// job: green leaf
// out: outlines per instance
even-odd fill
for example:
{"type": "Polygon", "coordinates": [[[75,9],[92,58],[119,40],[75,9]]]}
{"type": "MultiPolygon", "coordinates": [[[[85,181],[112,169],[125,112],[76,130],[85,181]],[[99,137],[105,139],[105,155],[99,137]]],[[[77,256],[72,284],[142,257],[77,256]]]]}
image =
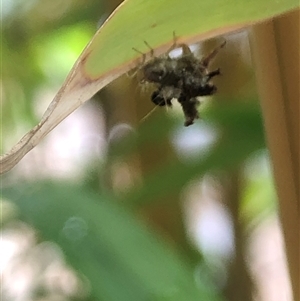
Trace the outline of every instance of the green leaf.
{"type": "Polygon", "coordinates": [[[299,0],[287,0],[283,1],[265,0],[240,1],[230,0],[166,0],[162,1],[144,0],[127,0],[122,3],[112,14],[95,35],[83,52],[74,66],[62,87],[52,102],[39,123],[14,146],[11,151],[2,157],[0,161],[0,173],[6,172],[14,166],[56,126],[65,118],[102,88],[113,80],[136,66],[141,59],[141,55],[133,51],[132,46],[143,52],[150,52],[143,41],[147,41],[155,51],[156,56],[167,50],[173,42],[173,32],[175,32],[179,42],[191,43],[238,30],[273,17],[299,7],[299,0]]]}
{"type": "Polygon", "coordinates": [[[270,0],[238,0],[203,0],[199,1],[191,0],[166,0],[162,1],[142,0],[128,0],[120,5],[94,37],[84,56],[84,71],[89,77],[95,79],[107,72],[117,72],[120,68],[128,70],[128,63],[134,59],[141,56],[132,50],[132,46],[145,53],[150,51],[143,41],[148,42],[158,55],[166,51],[173,44],[173,31],[178,38],[178,42],[192,43],[247,27],[259,22],[299,7],[299,1],[295,0],[278,1],[270,0]]]}
{"type": "MultiPolygon", "coordinates": [[[[154,202],[162,197],[172,194],[179,193],[186,184],[191,180],[203,176],[205,173],[219,170],[235,168],[245,160],[253,153],[265,147],[263,128],[259,105],[253,99],[247,102],[222,100],[216,105],[206,111],[202,111],[202,116],[205,120],[206,124],[210,124],[215,127],[219,127],[223,131],[222,135],[218,141],[209,151],[204,154],[200,151],[192,160],[185,162],[175,160],[168,162],[158,169],[147,175],[140,186],[134,186],[132,190],[126,195],[122,195],[122,202],[137,204],[150,202],[154,202]]],[[[157,143],[159,134],[153,131],[154,135],[153,140],[147,135],[149,145],[157,143]]],[[[142,134],[140,139],[145,140],[142,134]]]]}
{"type": "Polygon", "coordinates": [[[195,279],[194,272],[171,248],[164,243],[142,224],[136,221],[135,217],[123,208],[94,194],[69,185],[47,184],[40,185],[36,184],[32,192],[32,185],[19,187],[18,192],[12,189],[3,191],[3,196],[13,201],[19,208],[24,220],[35,226],[39,231],[43,239],[54,241],[59,244],[72,266],[87,277],[90,283],[93,297],[97,300],[113,301],[152,300],[168,300],[172,301],[193,300],[213,301],[220,299],[207,289],[201,279],[195,279]]]}

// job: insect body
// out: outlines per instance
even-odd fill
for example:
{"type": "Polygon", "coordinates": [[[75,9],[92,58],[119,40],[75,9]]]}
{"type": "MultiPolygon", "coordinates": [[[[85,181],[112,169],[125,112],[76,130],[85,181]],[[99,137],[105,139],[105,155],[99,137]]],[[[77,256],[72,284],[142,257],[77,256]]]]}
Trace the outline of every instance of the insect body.
{"type": "MultiPolygon", "coordinates": [[[[182,50],[182,55],[176,58],[171,58],[169,55],[170,51],[176,48],[178,48],[175,41],[174,44],[167,54],[158,57],[154,57],[148,62],[142,65],[140,69],[142,78],[142,82],[146,82],[153,83],[157,88],[152,94],[151,99],[157,106],[172,106],[172,99],[176,98],[181,105],[185,116],[185,126],[188,126],[194,123],[194,120],[199,118],[197,107],[199,103],[196,97],[212,95],[218,90],[211,82],[212,78],[220,74],[220,70],[219,69],[209,72],[208,67],[209,63],[215,56],[220,48],[221,48],[225,45],[225,41],[217,48],[211,52],[208,56],[200,60],[195,56],[187,45],[183,44],[178,45],[182,50]]],[[[151,53],[153,57],[153,50],[151,48],[151,53]]]]}

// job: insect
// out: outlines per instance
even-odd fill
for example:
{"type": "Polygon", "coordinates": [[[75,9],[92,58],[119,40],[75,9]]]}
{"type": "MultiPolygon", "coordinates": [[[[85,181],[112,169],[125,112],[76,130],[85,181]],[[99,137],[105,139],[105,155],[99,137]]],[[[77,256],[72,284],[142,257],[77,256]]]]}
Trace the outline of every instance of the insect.
{"type": "Polygon", "coordinates": [[[185,121],[184,125],[188,126],[194,123],[194,120],[200,118],[197,109],[199,104],[198,97],[212,95],[218,90],[211,82],[212,78],[220,74],[220,68],[209,72],[208,68],[210,63],[220,49],[224,47],[227,41],[225,41],[204,58],[198,59],[191,50],[187,44],[176,44],[176,39],[174,36],[174,42],[171,48],[163,55],[156,57],[154,55],[154,50],[145,42],[150,49],[151,60],[144,64],[145,56],[143,53],[143,61],[139,69],[141,75],[142,81],[154,84],[156,88],[151,97],[152,102],[158,106],[172,106],[172,99],[176,98],[181,105],[185,116],[185,121]],[[168,55],[172,50],[178,48],[182,48],[182,54],[178,57],[172,58],[168,55]]]}

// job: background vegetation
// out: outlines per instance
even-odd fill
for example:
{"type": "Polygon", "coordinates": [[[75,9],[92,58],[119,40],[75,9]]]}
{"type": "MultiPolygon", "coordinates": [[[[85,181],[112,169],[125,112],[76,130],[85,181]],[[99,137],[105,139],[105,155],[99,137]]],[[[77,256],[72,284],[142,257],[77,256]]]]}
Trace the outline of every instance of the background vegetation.
{"type": "MultiPolygon", "coordinates": [[[[3,300],[255,300],[283,300],[291,296],[285,264],[285,257],[278,218],[277,204],[271,174],[255,80],[255,73],[249,47],[248,31],[226,36],[227,46],[219,55],[213,65],[222,69],[222,77],[215,80],[219,93],[213,98],[205,99],[200,108],[202,119],[189,128],[184,128],[181,109],[176,107],[170,112],[159,109],[142,122],[143,117],[153,108],[149,100],[151,89],[143,91],[134,78],[121,77],[102,90],[89,102],[62,123],[11,172],[2,178],[2,233],[4,250],[3,281],[3,300]]],[[[6,151],[28,130],[36,124],[82,50],[96,30],[118,3],[113,1],[65,1],[39,1],[3,1],[2,26],[2,152],[6,151]]],[[[220,40],[214,39],[193,47],[200,56],[219,44],[220,40]]]]}

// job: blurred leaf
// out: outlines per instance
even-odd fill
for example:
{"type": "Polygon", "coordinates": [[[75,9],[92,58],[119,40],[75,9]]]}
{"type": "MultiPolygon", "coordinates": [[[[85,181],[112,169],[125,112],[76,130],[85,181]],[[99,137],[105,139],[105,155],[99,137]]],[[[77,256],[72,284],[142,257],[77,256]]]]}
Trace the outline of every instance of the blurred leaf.
{"type": "MultiPolygon", "coordinates": [[[[175,193],[179,193],[186,184],[191,180],[214,170],[233,169],[244,161],[250,155],[254,152],[265,147],[263,128],[259,105],[253,101],[245,102],[229,102],[225,100],[200,113],[207,124],[222,129],[222,133],[220,138],[217,142],[210,150],[204,154],[200,152],[196,158],[188,162],[180,162],[176,161],[168,162],[160,168],[147,176],[140,187],[135,186],[128,194],[122,197],[126,203],[138,204],[148,202],[152,202],[164,196],[175,193]]],[[[157,139],[148,140],[149,144],[157,142],[157,139]]],[[[153,134],[157,136],[161,134],[153,134]]]]}
{"type": "Polygon", "coordinates": [[[1,158],[0,173],[8,171],[28,153],[46,135],[66,117],[86,101],[100,89],[119,76],[135,66],[139,57],[132,51],[132,47],[136,47],[141,51],[145,51],[146,47],[143,43],[144,39],[156,49],[156,56],[168,50],[173,31],[175,31],[179,42],[196,42],[214,36],[231,32],[299,7],[298,0],[275,1],[271,0],[236,1],[232,0],[205,0],[201,1],[187,0],[149,1],[141,0],[127,0],[121,4],[99,30],[78,59],[62,87],[43,116],[41,122],[26,135],[21,140],[10,152],[1,158]]]}
{"type": "Polygon", "coordinates": [[[274,213],[277,208],[277,199],[274,185],[273,180],[271,173],[271,168],[268,155],[266,152],[258,152],[252,157],[248,161],[246,167],[246,171],[248,168],[247,177],[247,182],[244,189],[242,197],[241,206],[241,219],[245,221],[246,224],[250,224],[252,222],[258,221],[267,214],[274,213]]]}
{"type": "Polygon", "coordinates": [[[195,279],[193,270],[185,264],[179,256],[146,228],[124,209],[98,195],[82,190],[77,186],[52,184],[35,184],[35,189],[31,184],[20,186],[17,190],[13,188],[3,190],[3,196],[12,201],[18,206],[24,220],[33,225],[38,229],[43,239],[54,241],[60,245],[69,261],[77,270],[85,275],[91,283],[92,295],[96,300],[124,301],[141,300],[168,300],[172,301],[193,300],[211,301],[220,299],[207,289],[200,279],[195,279]]]}
{"type": "Polygon", "coordinates": [[[89,39],[92,32],[91,27],[84,23],[77,23],[72,26],[65,27],[59,30],[54,31],[45,36],[43,35],[38,38],[30,45],[38,64],[46,75],[52,79],[56,84],[61,82],[72,66],[84,48],[89,39]]]}

